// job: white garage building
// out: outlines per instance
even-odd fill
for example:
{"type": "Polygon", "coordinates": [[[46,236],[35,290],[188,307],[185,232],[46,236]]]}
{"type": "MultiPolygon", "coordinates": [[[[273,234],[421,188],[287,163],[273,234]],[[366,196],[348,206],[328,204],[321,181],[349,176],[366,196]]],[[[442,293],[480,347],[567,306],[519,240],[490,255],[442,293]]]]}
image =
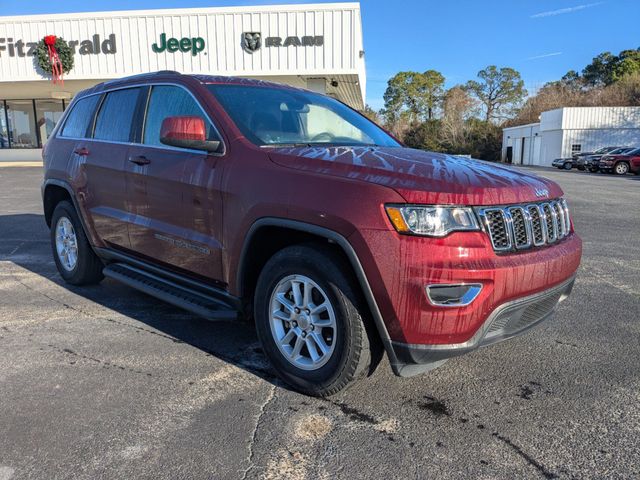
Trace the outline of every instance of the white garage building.
{"type": "Polygon", "coordinates": [[[507,128],[503,129],[502,161],[518,164],[529,165],[550,166],[554,159],[569,157],[574,153],[584,151],[592,151],[605,146],[640,146],[640,107],[567,107],[544,112],[541,115],[539,123],[507,128]]]}
{"type": "Polygon", "coordinates": [[[366,80],[360,8],[359,3],[328,3],[318,4],[133,11],[0,17],[0,160],[36,160],[53,126],[76,93],[105,80],[160,70],[175,70],[181,72],[240,76],[281,82],[329,94],[357,108],[363,108],[366,90],[366,80]],[[64,39],[73,52],[74,67],[64,78],[64,85],[54,85],[37,64],[35,53],[37,43],[50,34],[64,39]]]}

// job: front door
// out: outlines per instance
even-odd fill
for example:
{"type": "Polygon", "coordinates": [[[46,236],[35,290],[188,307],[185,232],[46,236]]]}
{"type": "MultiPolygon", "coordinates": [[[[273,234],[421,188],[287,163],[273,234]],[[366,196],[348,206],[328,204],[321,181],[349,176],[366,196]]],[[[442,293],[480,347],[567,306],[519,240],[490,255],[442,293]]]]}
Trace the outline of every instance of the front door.
{"type": "Polygon", "coordinates": [[[163,145],[160,141],[160,130],[163,119],[172,116],[197,115],[205,119],[210,135],[216,135],[213,125],[191,94],[183,87],[168,85],[152,86],[148,101],[141,144],[129,149],[126,168],[130,211],[132,218],[129,229],[132,250],[140,256],[159,261],[169,267],[215,280],[222,279],[221,213],[220,170],[219,157],[202,152],[163,145]]]}

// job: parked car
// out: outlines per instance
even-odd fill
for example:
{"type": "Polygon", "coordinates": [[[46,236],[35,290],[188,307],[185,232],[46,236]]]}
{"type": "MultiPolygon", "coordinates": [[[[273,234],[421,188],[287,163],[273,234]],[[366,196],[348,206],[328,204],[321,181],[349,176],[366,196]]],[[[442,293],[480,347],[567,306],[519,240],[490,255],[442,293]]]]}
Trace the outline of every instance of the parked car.
{"type": "Polygon", "coordinates": [[[582,171],[586,169],[586,159],[591,156],[596,155],[601,155],[609,153],[617,149],[625,147],[613,146],[605,147],[599,149],[594,152],[584,152],[578,153],[573,155],[574,165],[577,169],[582,171]]]}
{"type": "Polygon", "coordinates": [[[561,169],[570,170],[573,168],[574,164],[573,158],[557,158],[559,159],[554,159],[552,162],[552,166],[561,169]]]}
{"type": "MultiPolygon", "coordinates": [[[[594,173],[599,172],[599,167],[600,161],[604,154],[598,154],[586,157],[585,162],[585,167],[589,172],[594,173]]],[[[607,155],[624,154],[633,150],[633,147],[621,147],[610,151],[607,155]]]]}
{"type": "Polygon", "coordinates": [[[619,175],[623,175],[629,172],[640,174],[640,148],[636,148],[620,153],[614,153],[603,156],[599,163],[599,169],[603,172],[614,172],[619,175]]]}
{"type": "Polygon", "coordinates": [[[289,384],[307,394],[329,397],[375,369],[385,350],[395,375],[412,376],[440,365],[449,358],[518,335],[546,319],[570,293],[581,258],[581,241],[575,233],[561,188],[552,181],[495,164],[406,148],[360,113],[330,97],[292,87],[256,80],[161,72],[102,83],[77,95],[45,146],[43,201],[56,266],[62,278],[72,285],[92,284],[108,277],[212,320],[253,319],[262,348],[275,370],[289,384]]]}

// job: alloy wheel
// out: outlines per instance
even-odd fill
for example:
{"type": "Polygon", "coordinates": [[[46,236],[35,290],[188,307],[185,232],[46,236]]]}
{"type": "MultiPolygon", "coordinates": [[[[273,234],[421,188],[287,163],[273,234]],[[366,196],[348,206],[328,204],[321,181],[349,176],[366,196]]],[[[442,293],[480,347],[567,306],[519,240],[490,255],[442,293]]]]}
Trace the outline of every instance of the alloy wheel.
{"type": "Polygon", "coordinates": [[[626,174],[628,172],[629,168],[626,163],[619,163],[615,166],[615,170],[617,174],[622,175],[626,174]]]}
{"type": "Polygon", "coordinates": [[[73,271],[77,264],[78,258],[78,243],[75,231],[73,225],[69,219],[63,216],[64,217],[60,217],[56,225],[55,236],[55,244],[57,255],[61,265],[65,270],[70,272],[73,271]]]}
{"type": "Polygon", "coordinates": [[[310,278],[303,275],[289,275],[279,281],[272,292],[269,304],[270,328],[274,340],[282,356],[290,363],[296,367],[304,370],[317,370],[329,361],[335,349],[337,331],[336,316],[328,296],[320,286],[310,278]]]}

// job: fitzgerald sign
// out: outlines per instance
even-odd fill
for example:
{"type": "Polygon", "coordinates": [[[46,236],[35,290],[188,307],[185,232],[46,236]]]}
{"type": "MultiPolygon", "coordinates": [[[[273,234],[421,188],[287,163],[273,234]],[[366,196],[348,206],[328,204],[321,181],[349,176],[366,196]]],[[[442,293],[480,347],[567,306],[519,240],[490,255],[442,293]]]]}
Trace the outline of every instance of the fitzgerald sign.
{"type": "MultiPolygon", "coordinates": [[[[100,35],[94,34],[91,39],[83,40],[70,40],[66,42],[74,55],[77,53],[81,55],[113,54],[117,53],[116,35],[111,33],[106,39],[101,39],[100,35]]],[[[0,37],[0,56],[7,55],[10,57],[34,57],[38,42],[25,42],[21,39],[15,40],[10,37],[0,37]]]]}

